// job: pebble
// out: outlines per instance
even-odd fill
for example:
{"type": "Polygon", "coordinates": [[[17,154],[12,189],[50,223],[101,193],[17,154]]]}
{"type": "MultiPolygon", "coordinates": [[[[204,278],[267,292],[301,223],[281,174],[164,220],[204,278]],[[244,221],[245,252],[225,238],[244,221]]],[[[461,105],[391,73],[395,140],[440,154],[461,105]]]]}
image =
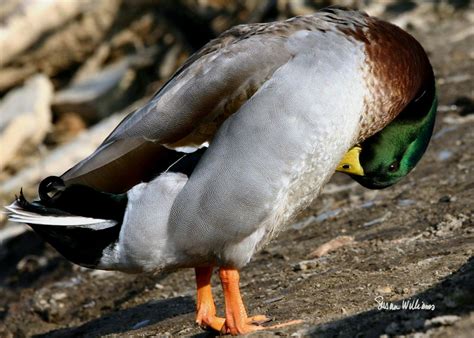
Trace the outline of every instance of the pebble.
{"type": "Polygon", "coordinates": [[[374,200],[370,200],[366,202],[361,205],[360,208],[367,209],[365,208],[369,208],[375,205],[375,201],[374,200]]]}
{"type": "Polygon", "coordinates": [[[369,227],[378,224],[382,223],[386,220],[391,216],[391,212],[388,212],[381,217],[365,223],[362,225],[365,227],[369,227]]]}
{"type": "MultiPolygon", "coordinates": [[[[450,127],[445,127],[443,128],[434,135],[432,139],[434,139],[432,140],[438,139],[443,136],[447,133],[453,131],[457,129],[457,127],[449,126],[450,127]]],[[[447,111],[457,110],[456,109],[457,107],[455,106],[450,106],[448,110],[447,111]],[[453,107],[455,108],[452,108],[453,107]]]]}
{"type": "Polygon", "coordinates": [[[354,243],[354,237],[350,236],[339,236],[321,245],[315,250],[309,254],[309,257],[321,257],[341,247],[354,243]]]}
{"type": "Polygon", "coordinates": [[[305,337],[309,336],[308,331],[307,329],[301,329],[291,334],[291,337],[305,337]]]}
{"type": "Polygon", "coordinates": [[[307,260],[301,261],[293,266],[293,270],[296,271],[303,271],[315,268],[320,265],[320,259],[314,259],[310,260],[307,260]]]}
{"type": "Polygon", "coordinates": [[[67,294],[64,292],[58,292],[60,293],[56,293],[51,296],[53,299],[57,300],[61,300],[67,298],[67,294]]]}
{"type": "MultiPolygon", "coordinates": [[[[50,297],[47,294],[47,290],[43,289],[38,291],[33,299],[33,307],[34,311],[38,313],[45,321],[50,322],[54,322],[62,318],[66,313],[66,308],[63,303],[57,301],[54,297],[54,295],[50,297]]],[[[59,292],[59,297],[62,297],[59,292]]]]}
{"type": "Polygon", "coordinates": [[[380,287],[376,289],[376,292],[384,294],[389,294],[393,292],[392,288],[389,286],[382,286],[384,287],[380,287]]]}
{"type": "Polygon", "coordinates": [[[468,219],[466,215],[460,214],[456,217],[450,214],[446,214],[444,218],[446,219],[435,226],[435,230],[434,232],[435,236],[439,236],[441,237],[446,235],[450,232],[454,231],[462,227],[465,221],[468,219]]]}
{"type": "Polygon", "coordinates": [[[28,255],[23,258],[18,262],[16,267],[19,272],[31,271],[40,268],[44,267],[48,264],[48,260],[46,257],[42,257],[33,255],[28,255]]]}
{"type": "Polygon", "coordinates": [[[264,304],[268,304],[277,302],[285,298],[284,296],[276,296],[278,297],[271,298],[263,301],[264,304]]]}
{"type": "Polygon", "coordinates": [[[443,150],[438,153],[437,158],[440,161],[445,161],[451,158],[453,154],[453,152],[449,150],[443,150]]]}
{"type": "Polygon", "coordinates": [[[416,201],[411,199],[402,199],[398,201],[398,205],[401,206],[408,206],[412,205],[416,203],[416,201]]]}
{"type": "Polygon", "coordinates": [[[429,319],[424,322],[424,326],[426,327],[441,326],[446,326],[451,325],[462,318],[456,315],[443,315],[445,316],[440,316],[429,319]]]}
{"type": "Polygon", "coordinates": [[[442,196],[439,200],[439,202],[443,203],[447,203],[451,202],[451,197],[449,195],[446,195],[442,196]]]}
{"type": "Polygon", "coordinates": [[[96,278],[100,279],[111,278],[118,274],[117,273],[116,271],[98,270],[87,270],[90,271],[90,276],[96,278]]]}
{"type": "Polygon", "coordinates": [[[294,224],[292,226],[293,229],[299,230],[303,229],[312,224],[316,223],[320,223],[330,218],[337,216],[342,210],[341,208],[337,209],[326,211],[316,216],[313,215],[306,218],[301,221],[294,224]]]}
{"type": "Polygon", "coordinates": [[[145,320],[141,321],[132,326],[132,328],[130,329],[134,330],[142,328],[146,326],[150,323],[150,320],[145,320]]]}
{"type": "MultiPolygon", "coordinates": [[[[459,115],[463,116],[467,115],[472,114],[474,113],[474,101],[468,97],[467,96],[463,96],[458,98],[457,98],[454,103],[457,107],[460,107],[459,115]]],[[[463,74],[460,76],[468,77],[467,80],[471,79],[470,78],[468,74],[463,74]]]]}

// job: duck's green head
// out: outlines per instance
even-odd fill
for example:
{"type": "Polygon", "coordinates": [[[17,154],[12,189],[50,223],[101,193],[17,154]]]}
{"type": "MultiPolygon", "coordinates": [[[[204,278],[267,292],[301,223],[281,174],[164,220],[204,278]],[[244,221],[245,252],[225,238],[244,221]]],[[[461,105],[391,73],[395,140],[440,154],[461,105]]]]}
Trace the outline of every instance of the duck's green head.
{"type": "Polygon", "coordinates": [[[349,151],[338,166],[337,170],[348,174],[363,186],[372,189],[380,189],[388,187],[398,182],[413,169],[422,157],[428,146],[433,130],[437,107],[437,99],[433,82],[428,88],[424,89],[413,101],[409,103],[396,119],[378,133],[367,139],[362,143],[349,151]]]}

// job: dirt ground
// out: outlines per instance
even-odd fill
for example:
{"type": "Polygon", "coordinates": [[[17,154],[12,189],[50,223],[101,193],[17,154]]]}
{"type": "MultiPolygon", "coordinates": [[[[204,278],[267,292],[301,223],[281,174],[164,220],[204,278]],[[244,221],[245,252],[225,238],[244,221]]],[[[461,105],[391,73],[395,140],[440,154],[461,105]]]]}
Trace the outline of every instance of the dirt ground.
{"type": "MultiPolygon", "coordinates": [[[[242,272],[241,281],[243,296],[250,314],[266,314],[276,323],[302,318],[304,323],[276,330],[265,331],[258,334],[333,337],[377,337],[381,336],[438,337],[472,337],[474,330],[474,127],[473,84],[474,35],[468,31],[474,24],[464,14],[439,22],[423,31],[412,31],[428,51],[437,75],[440,104],[435,134],[426,155],[412,174],[396,186],[380,191],[366,190],[342,175],[336,175],[313,206],[300,217],[299,221],[260,252],[242,272]],[[318,259],[311,259],[307,256],[320,245],[341,235],[353,236],[356,241],[318,259]],[[385,310],[376,308],[382,297],[385,304],[401,305],[403,300],[424,303],[435,310],[385,310]]],[[[49,337],[153,336],[158,335],[214,335],[194,325],[194,275],[191,269],[163,275],[149,276],[93,271],[74,266],[38,239],[34,233],[28,232],[0,247],[0,337],[44,336],[49,337]]],[[[216,275],[213,280],[218,311],[223,315],[223,302],[221,289],[216,275]]]]}

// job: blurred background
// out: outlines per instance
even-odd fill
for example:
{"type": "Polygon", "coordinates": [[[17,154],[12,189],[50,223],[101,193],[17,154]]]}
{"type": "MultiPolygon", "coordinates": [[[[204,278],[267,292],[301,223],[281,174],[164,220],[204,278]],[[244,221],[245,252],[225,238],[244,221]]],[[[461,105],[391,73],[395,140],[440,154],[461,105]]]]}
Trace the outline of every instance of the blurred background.
{"type": "MultiPolygon", "coordinates": [[[[213,0],[1,0],[0,5],[0,206],[9,204],[22,187],[28,197],[36,197],[36,185],[46,176],[60,174],[92,152],[127,113],[147,101],[192,53],[227,29],[237,24],[281,20],[298,15],[310,14],[331,4],[359,9],[392,22],[414,35],[426,49],[434,67],[440,101],[438,119],[432,144],[418,170],[403,185],[388,192],[368,192],[341,175],[335,178],[317,204],[305,213],[295,226],[252,263],[250,270],[264,271],[268,257],[274,257],[286,275],[302,273],[296,266],[305,258],[304,251],[342,233],[351,234],[371,252],[375,241],[384,238],[394,241],[429,232],[426,238],[434,244],[442,238],[455,238],[454,242],[443,243],[453,256],[446,255],[447,270],[436,275],[437,267],[428,263],[426,272],[433,278],[426,282],[428,289],[450,274],[472,267],[466,257],[472,256],[473,241],[474,93],[474,8],[470,0],[397,1],[347,0],[245,0],[235,1],[213,0]],[[284,242],[300,238],[304,228],[316,224],[311,231],[313,240],[292,251],[285,248],[293,244],[284,242]],[[358,222],[352,220],[351,212],[364,204],[364,215],[358,222]],[[416,219],[415,215],[425,215],[403,233],[396,230],[416,219]],[[402,207],[412,217],[408,220],[397,216],[402,207]],[[436,235],[440,227],[448,232],[436,235]]],[[[142,333],[194,334],[201,332],[193,326],[192,274],[137,278],[124,275],[92,272],[70,264],[21,224],[8,223],[5,215],[0,213],[0,336],[30,336],[34,334],[103,336],[111,333],[124,334],[130,330],[142,333]],[[151,299],[162,299],[164,303],[154,304],[151,299]],[[168,278],[168,282],[156,282],[168,278]]],[[[283,306],[280,300],[267,302],[263,310],[276,313],[286,306],[286,316],[306,316],[312,324],[286,331],[292,333],[305,329],[319,332],[318,325],[370,309],[375,304],[366,297],[348,309],[341,298],[336,311],[316,314],[291,302],[283,306]]],[[[456,336],[473,328],[472,289],[468,289],[462,289],[472,297],[467,306],[453,306],[462,312],[460,327],[451,327],[457,320],[441,326],[437,334],[456,336]]],[[[437,325],[391,324],[392,319],[383,317],[378,333],[403,334],[420,330],[426,333],[437,325]]],[[[284,290],[290,299],[300,297],[286,282],[270,288],[266,300],[272,300],[273,291],[284,290]]],[[[320,282],[306,278],[308,294],[314,295],[313,286],[320,282]]],[[[410,289],[398,298],[419,293],[421,288],[410,289]]],[[[360,332],[369,333],[373,326],[367,320],[367,328],[359,327],[360,332]]],[[[351,332],[349,322],[335,322],[351,332]]],[[[338,291],[328,285],[326,294],[338,291]]],[[[397,298],[394,290],[384,295],[397,298]]],[[[427,246],[426,255],[432,254],[433,249],[427,246]]]]}

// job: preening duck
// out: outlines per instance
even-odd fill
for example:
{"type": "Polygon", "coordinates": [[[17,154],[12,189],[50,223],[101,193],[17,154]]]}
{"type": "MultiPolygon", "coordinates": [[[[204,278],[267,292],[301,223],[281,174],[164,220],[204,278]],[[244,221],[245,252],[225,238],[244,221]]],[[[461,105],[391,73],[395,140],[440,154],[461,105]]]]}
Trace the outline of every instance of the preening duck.
{"type": "Polygon", "coordinates": [[[437,99],[435,93],[434,77],[419,97],[414,100],[387,126],[381,131],[365,140],[361,146],[355,146],[347,153],[338,166],[336,170],[348,174],[365,187],[372,189],[380,189],[388,187],[398,182],[412,170],[423,156],[431,138],[435,122],[437,107],[437,99]]]}
{"type": "Polygon", "coordinates": [[[148,103],[124,119],[95,152],[59,177],[46,178],[39,186],[39,201],[29,202],[21,195],[9,208],[11,220],[27,223],[62,254],[75,263],[92,268],[139,272],[190,267],[195,268],[197,285],[197,321],[199,325],[235,335],[262,329],[258,322],[265,321],[265,316],[248,317],[239,290],[239,270],[248,263],[254,253],[295,218],[297,214],[316,199],[323,186],[337,169],[351,175],[365,186],[379,188],[393,184],[410,171],[421,157],[431,136],[436,108],[433,71],[424,50],[416,40],[398,27],[356,11],[329,8],[311,15],[295,17],[287,21],[236,26],[211,41],[189,59],[148,103]],[[217,317],[210,285],[212,270],[218,267],[225,298],[225,318],[217,317]]]}

